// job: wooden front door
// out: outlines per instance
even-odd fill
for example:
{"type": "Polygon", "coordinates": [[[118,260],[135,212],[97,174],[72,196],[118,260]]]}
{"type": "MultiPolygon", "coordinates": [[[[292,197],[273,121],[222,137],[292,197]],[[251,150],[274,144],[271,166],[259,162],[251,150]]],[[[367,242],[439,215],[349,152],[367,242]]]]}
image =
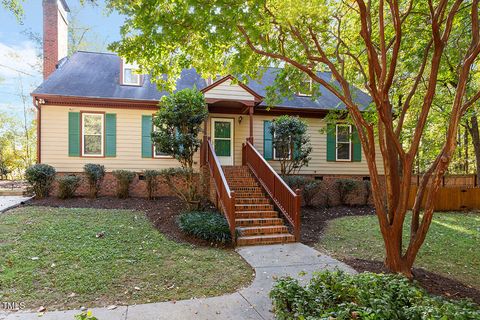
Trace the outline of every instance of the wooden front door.
{"type": "Polygon", "coordinates": [[[212,118],[211,131],[214,150],[222,166],[223,165],[234,165],[233,149],[234,151],[234,120],[226,118],[212,118]]]}

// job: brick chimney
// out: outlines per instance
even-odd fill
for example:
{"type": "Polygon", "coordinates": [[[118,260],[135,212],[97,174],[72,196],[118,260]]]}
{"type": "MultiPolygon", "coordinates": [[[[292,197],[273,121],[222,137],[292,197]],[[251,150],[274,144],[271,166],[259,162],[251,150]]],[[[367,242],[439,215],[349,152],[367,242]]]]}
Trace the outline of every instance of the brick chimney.
{"type": "Polygon", "coordinates": [[[45,80],[56,68],[58,61],[67,56],[68,52],[68,19],[67,15],[70,10],[65,0],[43,0],[43,76],[45,80]]]}

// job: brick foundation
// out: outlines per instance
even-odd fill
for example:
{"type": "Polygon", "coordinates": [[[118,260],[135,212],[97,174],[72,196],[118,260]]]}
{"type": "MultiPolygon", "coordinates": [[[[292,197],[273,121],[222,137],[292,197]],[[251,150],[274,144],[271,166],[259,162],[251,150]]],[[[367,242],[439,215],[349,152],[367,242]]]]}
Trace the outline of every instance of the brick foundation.
{"type": "MultiPolygon", "coordinates": [[[[116,196],[117,181],[111,172],[107,172],[100,186],[99,196],[116,196]]],[[[145,180],[141,180],[141,173],[136,175],[130,186],[129,191],[131,197],[136,197],[143,198],[148,196],[147,189],[147,185],[145,180]]],[[[57,173],[57,176],[74,175],[81,178],[80,184],[76,192],[76,196],[89,196],[89,189],[88,182],[84,173],[57,173]]],[[[166,196],[175,196],[174,192],[168,186],[163,178],[159,177],[157,179],[157,187],[154,195],[155,197],[166,196]]],[[[55,181],[50,195],[57,196],[58,190],[58,183],[55,181]]],[[[179,183],[183,183],[179,178],[179,183]]]]}

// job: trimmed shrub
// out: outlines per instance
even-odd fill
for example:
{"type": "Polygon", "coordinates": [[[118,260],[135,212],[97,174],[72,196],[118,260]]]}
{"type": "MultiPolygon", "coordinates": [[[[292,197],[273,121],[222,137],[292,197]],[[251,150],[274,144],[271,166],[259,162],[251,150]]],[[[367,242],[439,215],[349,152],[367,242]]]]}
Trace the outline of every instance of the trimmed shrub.
{"type": "Polygon", "coordinates": [[[351,179],[339,179],[335,182],[337,189],[341,205],[346,205],[347,203],[347,198],[350,193],[355,190],[359,190],[361,181],[359,181],[351,179]]]}
{"type": "Polygon", "coordinates": [[[320,182],[303,176],[293,175],[282,176],[282,178],[293,190],[300,189],[302,192],[302,196],[304,203],[306,207],[312,206],[313,200],[320,190],[320,182]]]}
{"type": "Polygon", "coordinates": [[[148,199],[152,200],[156,191],[157,183],[157,178],[160,174],[160,172],[156,170],[145,170],[144,173],[147,191],[147,193],[148,199]]]}
{"type": "Polygon", "coordinates": [[[102,181],[105,175],[105,168],[103,165],[95,164],[86,164],[84,167],[84,171],[88,181],[89,187],[89,194],[91,198],[96,198],[98,194],[100,187],[102,181]]]}
{"type": "Polygon", "coordinates": [[[58,189],[58,198],[63,199],[71,198],[74,197],[76,189],[78,188],[80,180],[80,178],[76,176],[72,175],[68,176],[65,176],[57,177],[58,189]]]}
{"type": "Polygon", "coordinates": [[[186,233],[208,241],[224,243],[230,243],[232,240],[228,222],[224,216],[216,212],[190,212],[182,214],[178,217],[177,222],[181,230],[186,233]]]}
{"type": "Polygon", "coordinates": [[[56,174],[56,170],[52,166],[45,164],[35,164],[26,169],[25,176],[27,181],[30,185],[30,190],[34,192],[37,198],[44,198],[48,196],[53,182],[56,174]]]}
{"type": "Polygon", "coordinates": [[[352,275],[339,271],[333,272],[326,271],[324,272],[316,273],[307,286],[301,286],[298,280],[288,277],[279,279],[270,293],[277,319],[367,319],[371,320],[390,319],[406,320],[413,319],[480,319],[480,307],[467,300],[452,301],[430,295],[423,289],[413,284],[403,276],[367,273],[352,275]]]}
{"type": "Polygon", "coordinates": [[[129,187],[135,176],[135,172],[130,171],[126,170],[116,170],[111,173],[116,177],[117,181],[117,187],[116,191],[117,197],[122,199],[127,198],[128,198],[129,194],[129,187]]]}

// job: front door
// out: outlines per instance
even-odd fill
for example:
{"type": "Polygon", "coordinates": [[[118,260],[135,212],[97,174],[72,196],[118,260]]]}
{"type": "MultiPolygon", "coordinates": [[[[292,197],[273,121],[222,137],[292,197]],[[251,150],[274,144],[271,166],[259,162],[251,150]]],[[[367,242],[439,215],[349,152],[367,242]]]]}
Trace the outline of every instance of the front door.
{"type": "Polygon", "coordinates": [[[223,165],[234,165],[233,152],[233,140],[234,120],[225,118],[212,118],[212,137],[214,149],[217,156],[222,166],[223,165]]]}

